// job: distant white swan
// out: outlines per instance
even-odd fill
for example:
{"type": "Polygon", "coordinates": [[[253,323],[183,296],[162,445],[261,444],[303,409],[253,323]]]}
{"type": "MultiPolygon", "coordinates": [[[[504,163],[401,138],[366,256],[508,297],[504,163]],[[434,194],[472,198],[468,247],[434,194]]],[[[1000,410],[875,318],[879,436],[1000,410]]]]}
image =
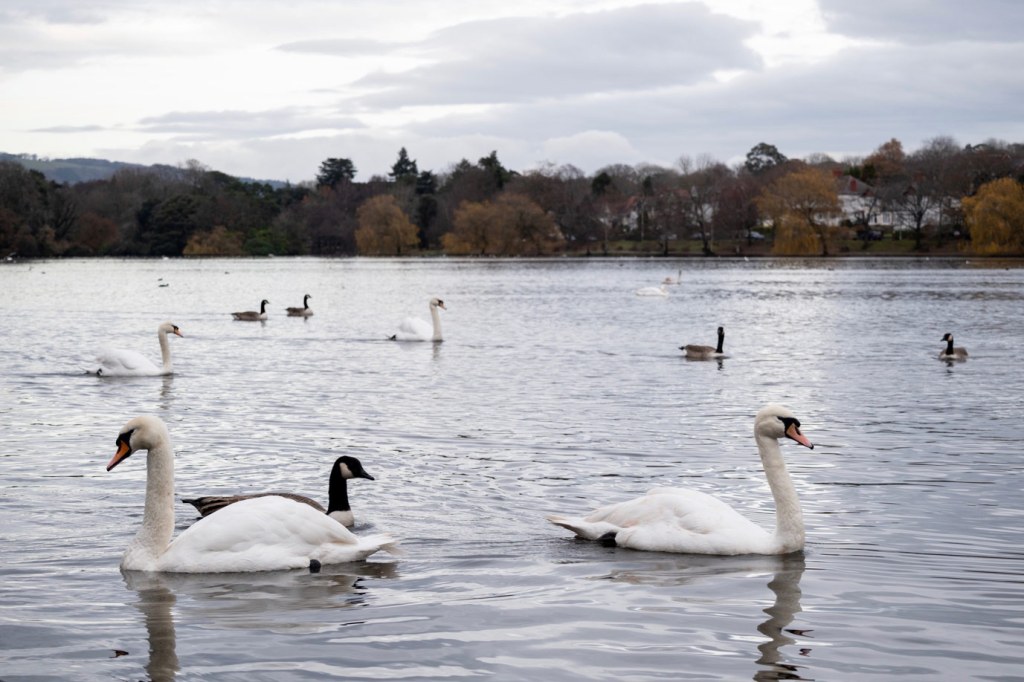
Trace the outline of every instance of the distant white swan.
{"type": "Polygon", "coordinates": [[[664,284],[656,287],[653,286],[643,287],[635,291],[637,296],[648,297],[664,297],[668,296],[668,292],[664,284]]]}
{"type": "Polygon", "coordinates": [[[952,333],[946,333],[941,339],[947,344],[945,349],[939,353],[938,358],[946,360],[966,360],[968,356],[967,350],[962,347],[954,347],[954,339],[952,333]]]}
{"type": "Polygon", "coordinates": [[[724,327],[719,326],[717,330],[717,346],[689,344],[680,347],[685,353],[686,358],[691,359],[698,359],[702,360],[707,359],[723,358],[728,357],[723,353],[724,335],[724,327]]]}
{"type": "Polygon", "coordinates": [[[765,473],[774,498],[776,510],[776,527],[773,533],[767,532],[715,497],[691,489],[661,488],[653,489],[642,497],[598,509],[586,517],[548,516],[548,520],[575,533],[579,537],[639,550],[719,555],[762,554],[785,554],[801,550],[805,542],[803,516],[794,486],[783,461],[778,439],[786,437],[808,448],[814,447],[800,431],[800,422],[785,407],[770,404],[761,409],[755,417],[754,434],[765,473]]]}
{"type": "Polygon", "coordinates": [[[158,366],[141,354],[136,351],[106,347],[100,350],[97,355],[98,368],[92,372],[100,376],[110,377],[123,376],[156,376],[173,374],[169,343],[166,335],[171,334],[183,337],[179,327],[170,322],[166,322],[158,326],[158,336],[162,359],[162,365],[158,366]]]}
{"type": "Polygon", "coordinates": [[[311,297],[308,293],[304,297],[302,307],[286,307],[287,316],[307,317],[313,315],[313,310],[308,306],[308,301],[311,297]]]}
{"type": "Polygon", "coordinates": [[[276,495],[289,498],[308,505],[320,512],[326,514],[346,527],[354,526],[354,516],[349,503],[347,492],[347,480],[357,478],[376,480],[363,467],[360,461],[354,457],[344,455],[337,458],[331,468],[329,479],[329,492],[327,509],[311,498],[299,494],[283,492],[256,493],[225,496],[207,496],[181,500],[195,507],[200,514],[205,517],[231,504],[247,499],[276,495]]]}
{"type": "Polygon", "coordinates": [[[267,318],[266,307],[269,301],[265,299],[261,301],[260,311],[253,311],[233,312],[232,315],[235,320],[242,321],[265,321],[267,318]]]}
{"type": "Polygon", "coordinates": [[[322,565],[359,561],[382,549],[390,550],[395,541],[385,534],[359,538],[334,520],[304,504],[280,496],[269,496],[240,501],[196,522],[172,540],[175,522],[174,503],[174,456],[166,424],[156,416],[141,416],[128,421],[118,434],[116,452],[106,467],[109,471],[139,450],[148,450],[145,506],[141,526],[127,548],[121,562],[121,569],[178,573],[252,572],[302,568],[317,569],[322,565]]]}
{"type": "Polygon", "coordinates": [[[436,298],[432,298],[429,303],[429,307],[432,323],[428,323],[420,318],[408,317],[402,321],[397,332],[391,336],[389,340],[408,341],[430,341],[439,342],[443,341],[440,318],[438,308],[447,310],[443,300],[436,298]]]}

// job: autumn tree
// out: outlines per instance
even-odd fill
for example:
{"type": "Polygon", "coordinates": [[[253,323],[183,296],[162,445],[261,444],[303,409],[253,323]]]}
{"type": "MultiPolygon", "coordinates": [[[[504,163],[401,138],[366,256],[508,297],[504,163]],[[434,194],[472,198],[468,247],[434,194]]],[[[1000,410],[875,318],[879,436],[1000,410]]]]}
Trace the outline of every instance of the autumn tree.
{"type": "Polygon", "coordinates": [[[401,256],[404,250],[415,249],[419,242],[416,228],[391,195],[378,195],[367,200],[358,208],[357,217],[359,226],[355,234],[357,249],[362,255],[386,255],[401,256]]]}
{"type": "Polygon", "coordinates": [[[985,255],[1024,255],[1024,184],[1012,178],[1002,178],[982,185],[975,196],[965,198],[962,203],[967,225],[969,227],[973,248],[977,253],[985,255]]]}
{"type": "Polygon", "coordinates": [[[807,168],[782,175],[764,189],[757,202],[762,215],[771,219],[775,227],[774,253],[781,255],[811,255],[819,253],[826,256],[830,254],[830,248],[836,236],[833,224],[840,213],[840,206],[834,181],[830,173],[812,168],[807,168]]]}
{"type": "Polygon", "coordinates": [[[465,202],[456,212],[453,230],[442,237],[442,245],[449,255],[490,255],[494,256],[539,255],[548,254],[563,245],[564,239],[549,215],[526,196],[506,193],[494,202],[465,202]]]}
{"type": "Polygon", "coordinates": [[[219,225],[208,231],[195,232],[189,239],[182,254],[188,256],[237,256],[244,255],[242,238],[240,234],[230,231],[226,227],[219,225]]]}

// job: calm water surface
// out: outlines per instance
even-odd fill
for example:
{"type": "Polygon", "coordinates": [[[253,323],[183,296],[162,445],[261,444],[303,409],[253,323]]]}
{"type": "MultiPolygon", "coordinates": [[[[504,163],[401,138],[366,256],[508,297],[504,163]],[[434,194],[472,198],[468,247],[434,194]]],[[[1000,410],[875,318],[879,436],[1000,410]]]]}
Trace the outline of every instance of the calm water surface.
{"type": "MultiPolygon", "coordinates": [[[[1024,267],[956,261],[507,261],[266,259],[36,262],[0,265],[0,680],[650,680],[1024,680],[1024,430],[1024,267]],[[177,450],[177,495],[292,489],[326,501],[327,469],[339,454],[353,454],[376,478],[349,486],[359,532],[386,531],[402,539],[403,555],[309,572],[189,576],[121,575],[119,557],[141,519],[146,467],[134,458],[109,474],[104,469],[122,423],[147,412],[167,421],[177,450]],[[664,485],[683,485],[714,493],[767,527],[774,512],[751,435],[753,414],[768,401],[787,403],[801,419],[815,451],[783,446],[806,514],[809,546],[800,556],[718,558],[632,552],[576,541],[543,519],[548,512],[578,513],[664,485]],[[160,358],[154,330],[165,319],[178,323],[186,337],[171,340],[176,373],[167,378],[103,379],[84,374],[97,347],[109,343],[160,358]],[[403,316],[426,316],[430,296],[445,298],[443,345],[387,342],[403,316]],[[716,326],[726,326],[726,361],[687,362],[676,348],[683,343],[713,343],[716,326]],[[968,361],[950,365],[935,358],[946,330],[971,351],[968,361]],[[681,268],[684,282],[657,300],[633,295],[681,268]],[[229,312],[256,308],[262,297],[272,301],[267,323],[233,322],[229,312]],[[284,317],[312,293],[310,320],[284,317]]],[[[178,530],[194,521],[191,506],[177,505],[178,530]]]]}

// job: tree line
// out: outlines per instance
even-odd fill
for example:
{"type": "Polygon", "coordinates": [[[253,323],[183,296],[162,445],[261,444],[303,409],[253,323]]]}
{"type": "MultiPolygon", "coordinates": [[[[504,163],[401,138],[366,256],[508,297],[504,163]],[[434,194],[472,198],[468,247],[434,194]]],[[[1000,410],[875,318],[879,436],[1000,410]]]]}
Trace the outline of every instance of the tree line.
{"type": "Polygon", "coordinates": [[[948,137],[936,137],[909,154],[895,138],[884,143],[868,156],[837,161],[825,155],[790,160],[770,143],[759,143],[733,168],[708,156],[681,156],[673,167],[610,165],[589,176],[572,165],[551,165],[525,172],[507,169],[494,152],[473,162],[464,159],[440,172],[421,170],[403,147],[388,174],[358,183],[352,159],[331,156],[320,163],[315,182],[281,185],[244,181],[190,160],[180,167],[123,168],[108,179],[69,184],[48,181],[42,173],[8,161],[0,162],[0,254],[21,257],[117,256],[402,255],[433,253],[484,256],[539,256],[564,253],[608,255],[615,244],[634,242],[650,252],[670,253],[671,243],[690,239],[706,255],[718,254],[726,245],[751,244],[768,236],[771,252],[782,255],[831,255],[853,234],[870,239],[882,211],[894,218],[919,250],[931,240],[966,239],[974,253],[1024,255],[1024,145],[994,141],[961,147],[948,137]],[[840,182],[853,178],[863,190],[854,213],[843,205],[840,182]]]}

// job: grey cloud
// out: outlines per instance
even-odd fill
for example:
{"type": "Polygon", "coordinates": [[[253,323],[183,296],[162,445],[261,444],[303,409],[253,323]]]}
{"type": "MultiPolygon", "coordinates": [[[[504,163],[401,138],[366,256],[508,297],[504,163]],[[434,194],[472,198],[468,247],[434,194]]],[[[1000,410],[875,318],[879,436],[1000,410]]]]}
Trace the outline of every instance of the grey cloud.
{"type": "Polygon", "coordinates": [[[557,18],[515,18],[470,22],[439,31],[420,46],[433,52],[439,61],[403,73],[372,73],[355,84],[377,91],[359,100],[372,108],[443,104],[471,104],[534,100],[613,91],[634,91],[699,82],[718,70],[757,69],[762,65],[756,54],[741,43],[754,33],[755,24],[709,13],[702,5],[689,4],[651,5],[557,18]]]}
{"type": "Polygon", "coordinates": [[[196,138],[237,138],[270,137],[314,130],[350,130],[365,127],[359,120],[343,117],[329,117],[295,108],[283,108],[259,112],[237,111],[206,111],[172,112],[159,116],[139,120],[137,128],[151,133],[167,133],[190,136],[196,138]]]}
{"type": "MultiPolygon", "coordinates": [[[[1024,98],[1024,84],[1010,65],[1024,62],[1024,47],[993,45],[968,49],[972,62],[946,46],[851,50],[823,64],[741,77],[712,87],[658,91],[639,97],[634,93],[612,93],[597,99],[585,97],[527,105],[514,103],[470,116],[451,116],[415,126],[411,131],[420,136],[454,136],[469,130],[484,135],[542,143],[546,139],[568,137],[582,130],[616,131],[654,163],[670,163],[681,154],[709,153],[724,161],[740,157],[761,140],[772,143],[788,156],[801,157],[816,152],[866,154],[894,136],[902,141],[908,150],[935,136],[950,134],[965,144],[1000,136],[1000,131],[1016,130],[1024,137],[1019,104],[1024,98]],[[965,69],[980,71],[976,78],[965,78],[965,69]]],[[[573,164],[574,159],[552,159],[573,164]]]]}
{"type": "Polygon", "coordinates": [[[829,31],[850,37],[885,40],[923,44],[932,43],[946,43],[960,40],[973,41],[1020,42],[1024,23],[1024,4],[1018,0],[913,0],[860,0],[854,3],[847,0],[818,0],[829,31]]]}

